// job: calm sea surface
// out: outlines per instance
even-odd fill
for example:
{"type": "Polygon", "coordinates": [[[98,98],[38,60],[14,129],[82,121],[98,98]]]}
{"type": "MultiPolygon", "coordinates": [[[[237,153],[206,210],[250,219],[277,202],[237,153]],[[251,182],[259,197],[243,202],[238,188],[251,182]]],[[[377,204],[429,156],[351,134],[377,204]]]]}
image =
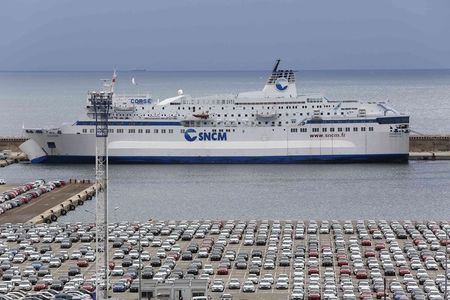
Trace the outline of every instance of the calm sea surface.
{"type": "MultiPolygon", "coordinates": [[[[449,219],[450,213],[449,199],[450,162],[412,162],[405,165],[374,164],[330,165],[110,165],[110,198],[112,210],[110,218],[117,220],[234,218],[232,219],[347,219],[364,218],[387,219],[449,219]]],[[[297,74],[297,86],[300,93],[320,92],[332,99],[388,100],[394,108],[411,115],[411,126],[415,131],[425,133],[450,133],[450,70],[429,71],[302,71],[297,74]]],[[[22,126],[56,126],[64,122],[72,122],[82,115],[87,90],[99,88],[99,78],[109,78],[112,74],[105,72],[0,72],[0,136],[20,135],[22,126]]],[[[176,95],[177,89],[183,89],[185,93],[197,96],[261,89],[266,79],[267,72],[119,72],[118,93],[148,93],[160,99],[176,95]],[[131,86],[131,77],[136,77],[137,86],[131,86]]],[[[0,177],[16,184],[40,178],[52,179],[63,178],[94,178],[94,167],[89,165],[40,165],[16,164],[0,170],[0,177]]],[[[66,216],[62,221],[93,220],[94,201],[66,216]]]]}

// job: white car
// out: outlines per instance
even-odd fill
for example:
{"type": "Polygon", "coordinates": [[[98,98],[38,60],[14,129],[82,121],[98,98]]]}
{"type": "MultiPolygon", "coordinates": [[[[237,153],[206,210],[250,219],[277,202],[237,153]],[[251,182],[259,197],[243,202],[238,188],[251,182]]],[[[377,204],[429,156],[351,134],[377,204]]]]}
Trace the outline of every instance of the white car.
{"type": "Polygon", "coordinates": [[[5,179],[0,179],[0,185],[5,185],[6,183],[5,179]]]}
{"type": "Polygon", "coordinates": [[[258,276],[255,274],[249,274],[248,278],[247,279],[247,280],[252,282],[254,284],[258,284],[259,278],[258,280],[258,276]]]}
{"type": "Polygon", "coordinates": [[[77,290],[79,287],[79,285],[77,283],[69,281],[70,282],[67,282],[64,286],[63,291],[77,290]]]}
{"type": "Polygon", "coordinates": [[[259,283],[259,289],[270,289],[272,288],[272,284],[270,280],[268,279],[262,279],[259,283]]]}
{"type": "Polygon", "coordinates": [[[5,294],[10,292],[14,290],[14,286],[13,285],[9,283],[3,283],[5,282],[1,283],[0,284],[0,294],[5,294]]]}
{"type": "Polygon", "coordinates": [[[20,289],[18,290],[27,291],[31,291],[32,287],[31,283],[28,281],[24,281],[20,282],[18,288],[20,289]]]}
{"type": "Polygon", "coordinates": [[[22,263],[24,262],[26,258],[25,256],[21,254],[16,254],[18,255],[14,256],[13,261],[13,263],[22,263]]]}
{"type": "Polygon", "coordinates": [[[243,292],[255,292],[256,289],[255,286],[252,281],[247,280],[247,282],[246,280],[243,286],[242,289],[243,292]]]}
{"type": "Polygon", "coordinates": [[[112,276],[123,276],[124,274],[124,269],[120,266],[115,266],[111,273],[112,276]]]}
{"type": "Polygon", "coordinates": [[[240,289],[241,285],[239,280],[235,278],[232,278],[228,283],[228,289],[240,289]]]}
{"type": "Polygon", "coordinates": [[[268,280],[272,285],[274,282],[273,274],[269,273],[267,273],[263,275],[263,279],[261,280],[268,280]]]}
{"type": "Polygon", "coordinates": [[[214,270],[212,266],[213,265],[208,264],[204,266],[203,271],[204,274],[214,275],[214,270]]]}
{"type": "Polygon", "coordinates": [[[214,280],[213,285],[212,283],[211,291],[214,292],[223,292],[224,288],[224,284],[222,280],[214,280]]]}
{"type": "Polygon", "coordinates": [[[61,262],[59,258],[52,258],[49,263],[49,267],[55,267],[57,268],[61,266],[61,262]]]}
{"type": "Polygon", "coordinates": [[[289,287],[288,281],[281,278],[277,280],[276,285],[276,289],[288,289],[289,287]]]}

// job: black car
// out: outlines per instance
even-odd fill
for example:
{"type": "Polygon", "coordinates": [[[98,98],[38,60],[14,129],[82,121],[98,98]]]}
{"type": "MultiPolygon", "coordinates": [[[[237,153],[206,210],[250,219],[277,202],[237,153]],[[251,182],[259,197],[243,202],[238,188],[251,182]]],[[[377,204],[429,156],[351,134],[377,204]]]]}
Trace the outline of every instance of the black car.
{"type": "Polygon", "coordinates": [[[94,239],[93,238],[90,234],[83,234],[80,239],[82,243],[83,242],[90,242],[94,239]]]}
{"type": "Polygon", "coordinates": [[[64,283],[63,282],[59,280],[55,280],[55,282],[54,280],[51,286],[51,288],[57,291],[62,291],[64,287],[64,283]]]}
{"type": "Polygon", "coordinates": [[[395,273],[395,269],[393,268],[386,268],[384,271],[384,275],[387,276],[393,276],[397,275],[395,273]]]}
{"type": "Polygon", "coordinates": [[[137,293],[139,290],[139,282],[137,281],[135,281],[130,285],[129,292],[133,293],[137,293]]]}
{"type": "Polygon", "coordinates": [[[4,272],[2,276],[2,281],[9,281],[13,278],[14,274],[15,273],[11,270],[8,270],[4,272]]]}
{"type": "Polygon", "coordinates": [[[214,252],[216,253],[211,253],[210,258],[211,261],[220,261],[222,257],[222,254],[220,253],[214,252]]]}
{"type": "Polygon", "coordinates": [[[33,285],[35,285],[38,281],[38,276],[36,275],[31,275],[28,277],[28,281],[33,285]]]}
{"type": "Polygon", "coordinates": [[[68,249],[72,247],[72,241],[68,239],[64,239],[61,243],[60,247],[63,249],[68,249]]]}
{"type": "Polygon", "coordinates": [[[192,234],[186,233],[184,233],[181,238],[183,241],[188,241],[192,240],[193,237],[192,234]]]}
{"type": "Polygon", "coordinates": [[[40,249],[40,253],[43,254],[44,254],[49,251],[52,251],[52,247],[49,245],[42,245],[40,249]]]}
{"type": "Polygon", "coordinates": [[[68,276],[73,276],[77,275],[81,273],[80,268],[76,266],[70,266],[68,272],[68,276]]]}
{"type": "Polygon", "coordinates": [[[150,265],[153,267],[160,267],[161,265],[161,259],[160,259],[156,257],[154,258],[152,258],[150,262],[150,265]]]}
{"type": "Polygon", "coordinates": [[[193,256],[191,252],[190,251],[186,251],[182,253],[181,258],[183,260],[192,260],[193,258],[193,256]]]}
{"type": "Polygon", "coordinates": [[[198,268],[194,267],[196,266],[192,266],[188,268],[186,273],[188,274],[197,275],[199,274],[198,268]]]}
{"type": "Polygon", "coordinates": [[[64,286],[70,279],[69,276],[65,275],[62,275],[58,277],[58,280],[63,282],[64,286]]]}
{"type": "Polygon", "coordinates": [[[113,248],[120,248],[123,244],[123,240],[120,238],[116,238],[113,242],[113,248]]]}
{"type": "Polygon", "coordinates": [[[141,275],[143,279],[152,279],[154,275],[154,273],[153,269],[145,269],[143,270],[141,275]]]}
{"type": "Polygon", "coordinates": [[[256,250],[256,249],[252,251],[251,255],[252,259],[253,257],[257,257],[262,258],[262,254],[263,255],[261,250],[256,250]]]}
{"type": "Polygon", "coordinates": [[[281,257],[283,258],[280,258],[279,262],[279,266],[287,267],[290,266],[290,259],[286,257],[281,257]]]}
{"type": "Polygon", "coordinates": [[[129,257],[125,257],[122,261],[122,267],[128,267],[133,265],[133,260],[129,257]]]}

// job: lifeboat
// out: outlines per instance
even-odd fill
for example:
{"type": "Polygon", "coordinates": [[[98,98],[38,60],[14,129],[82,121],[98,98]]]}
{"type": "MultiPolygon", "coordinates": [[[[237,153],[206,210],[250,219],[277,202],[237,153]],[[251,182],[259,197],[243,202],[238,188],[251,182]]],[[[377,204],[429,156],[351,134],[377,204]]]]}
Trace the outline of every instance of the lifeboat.
{"type": "Polygon", "coordinates": [[[272,119],[277,117],[277,112],[274,112],[268,111],[266,112],[257,112],[256,114],[256,118],[261,119],[272,119]]]}
{"type": "Polygon", "coordinates": [[[209,118],[209,114],[205,112],[203,112],[199,113],[193,114],[193,117],[201,119],[207,119],[209,118]]]}

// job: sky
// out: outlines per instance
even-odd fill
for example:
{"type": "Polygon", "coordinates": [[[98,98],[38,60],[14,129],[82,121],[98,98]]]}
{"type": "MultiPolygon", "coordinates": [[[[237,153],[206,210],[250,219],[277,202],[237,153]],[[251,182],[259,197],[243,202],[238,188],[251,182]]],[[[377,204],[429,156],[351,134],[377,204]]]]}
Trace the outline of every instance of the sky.
{"type": "Polygon", "coordinates": [[[354,69],[423,69],[450,68],[450,1],[446,0],[227,0],[134,0],[127,1],[85,0],[5,0],[0,2],[0,70],[110,70],[114,68],[121,70],[136,69],[159,70],[266,70],[271,68],[275,59],[281,58],[285,64],[295,69],[309,70],[354,69]]]}

